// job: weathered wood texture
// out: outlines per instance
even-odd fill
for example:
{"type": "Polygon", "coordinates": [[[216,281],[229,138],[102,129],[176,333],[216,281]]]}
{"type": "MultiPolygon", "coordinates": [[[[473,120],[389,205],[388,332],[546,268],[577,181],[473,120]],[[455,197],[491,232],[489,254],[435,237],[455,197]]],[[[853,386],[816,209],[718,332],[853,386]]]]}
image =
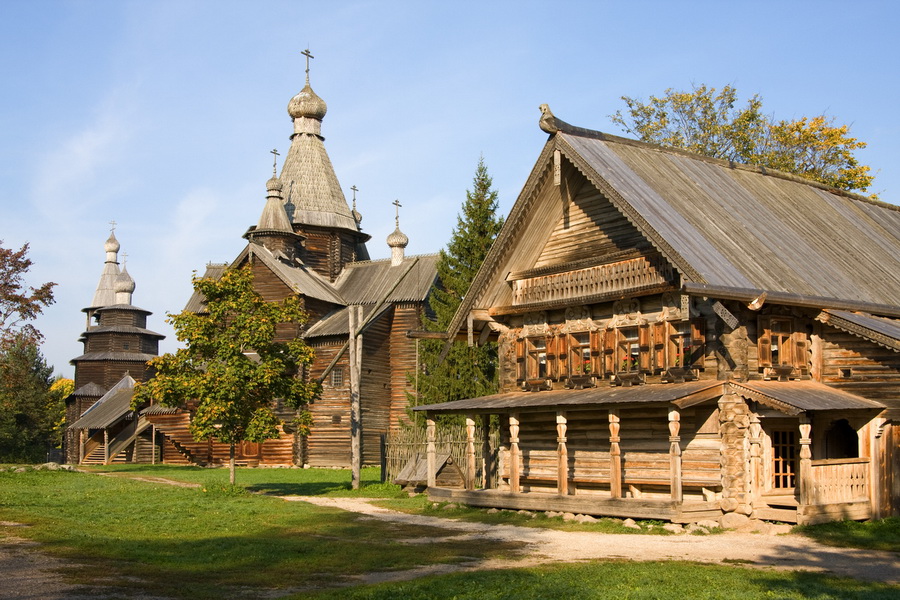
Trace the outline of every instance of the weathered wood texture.
{"type": "MultiPolygon", "coordinates": [[[[620,410],[621,482],[630,497],[668,497],[671,493],[671,459],[667,409],[663,407],[620,410]]],[[[594,494],[609,495],[611,469],[608,410],[586,410],[566,412],[567,425],[566,436],[569,489],[576,495],[594,494]]],[[[721,441],[717,430],[708,432],[704,426],[711,417],[712,407],[684,410],[681,420],[682,473],[681,480],[689,496],[702,499],[702,489],[716,490],[722,487],[719,453],[721,441]]],[[[558,488],[558,467],[556,413],[521,413],[519,421],[519,443],[521,450],[520,478],[524,491],[551,491],[558,488]]],[[[509,450],[509,426],[501,424],[500,475],[503,489],[508,489],[512,474],[509,450]]]]}

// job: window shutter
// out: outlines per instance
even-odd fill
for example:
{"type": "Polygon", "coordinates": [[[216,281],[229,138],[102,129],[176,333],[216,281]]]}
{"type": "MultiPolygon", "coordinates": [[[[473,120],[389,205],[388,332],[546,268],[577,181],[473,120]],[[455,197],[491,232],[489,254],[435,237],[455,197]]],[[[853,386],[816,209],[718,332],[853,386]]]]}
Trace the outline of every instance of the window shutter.
{"type": "Polygon", "coordinates": [[[557,373],[560,380],[568,376],[569,372],[568,365],[569,365],[568,338],[568,334],[560,334],[556,339],[557,361],[557,373]]]}
{"type": "Polygon", "coordinates": [[[703,368],[705,360],[706,319],[696,319],[691,322],[691,338],[692,354],[690,364],[691,368],[703,368]]]}
{"type": "Polygon", "coordinates": [[[557,367],[558,362],[557,351],[557,336],[549,335],[545,338],[547,359],[547,378],[552,379],[556,379],[558,370],[557,367]]]}
{"type": "Polygon", "coordinates": [[[667,367],[666,358],[666,349],[669,333],[669,323],[665,321],[654,323],[653,344],[653,362],[656,370],[662,370],[667,367]]]}
{"type": "Polygon", "coordinates": [[[591,331],[590,334],[590,349],[592,355],[598,355],[601,353],[602,339],[604,335],[605,331],[591,331]]]}
{"type": "Polygon", "coordinates": [[[758,319],[758,357],[759,367],[772,367],[771,337],[771,317],[761,315],[758,319]]]}
{"type": "Polygon", "coordinates": [[[515,341],[516,363],[517,380],[522,381],[526,379],[526,364],[525,360],[526,350],[526,339],[518,339],[515,341]]]}
{"type": "Polygon", "coordinates": [[[802,376],[809,376],[809,358],[808,351],[809,345],[805,334],[801,331],[795,331],[792,335],[792,343],[794,351],[794,366],[802,376]]]}
{"type": "Polygon", "coordinates": [[[639,326],[638,333],[639,354],[640,370],[646,372],[651,371],[651,328],[649,324],[644,324],[639,326]]]}
{"type": "Polygon", "coordinates": [[[615,366],[616,356],[615,349],[617,337],[617,330],[613,329],[602,331],[603,343],[603,354],[602,356],[604,373],[609,374],[615,373],[616,364],[615,366]]]}

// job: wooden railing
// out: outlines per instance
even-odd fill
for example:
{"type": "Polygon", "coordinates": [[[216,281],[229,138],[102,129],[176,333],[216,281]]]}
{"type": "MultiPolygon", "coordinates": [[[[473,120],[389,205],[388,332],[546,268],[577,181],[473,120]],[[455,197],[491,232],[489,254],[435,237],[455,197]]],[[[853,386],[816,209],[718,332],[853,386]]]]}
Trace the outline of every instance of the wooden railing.
{"type": "Polygon", "coordinates": [[[828,459],[811,461],[810,478],[810,497],[806,503],[814,505],[832,504],[868,500],[869,494],[869,458],[850,458],[848,459],[828,459]]]}
{"type": "Polygon", "coordinates": [[[513,305],[518,305],[566,300],[664,285],[673,281],[672,267],[661,257],[640,257],[633,259],[565,272],[527,278],[513,281],[513,305]]]}

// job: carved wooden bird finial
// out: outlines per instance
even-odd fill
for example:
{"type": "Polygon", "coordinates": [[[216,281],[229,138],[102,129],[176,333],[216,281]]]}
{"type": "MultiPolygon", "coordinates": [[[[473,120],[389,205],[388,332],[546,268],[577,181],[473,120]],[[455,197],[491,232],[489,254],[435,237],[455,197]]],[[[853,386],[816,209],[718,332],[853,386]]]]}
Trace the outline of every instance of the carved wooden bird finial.
{"type": "Polygon", "coordinates": [[[540,109],[542,114],[539,123],[540,129],[550,134],[553,134],[559,131],[559,127],[556,118],[551,111],[548,104],[540,104],[540,109]]]}

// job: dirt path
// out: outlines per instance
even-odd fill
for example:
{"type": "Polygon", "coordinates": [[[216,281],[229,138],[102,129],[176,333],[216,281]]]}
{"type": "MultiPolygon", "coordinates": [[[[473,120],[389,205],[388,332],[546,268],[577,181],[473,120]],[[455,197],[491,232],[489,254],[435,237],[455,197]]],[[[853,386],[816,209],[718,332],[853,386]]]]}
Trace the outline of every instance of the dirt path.
{"type": "Polygon", "coordinates": [[[712,563],[735,562],[757,567],[796,570],[812,570],[861,579],[900,584],[900,554],[825,546],[803,536],[790,534],[775,536],[747,533],[728,533],[706,536],[684,535],[662,536],[572,532],[517,526],[473,523],[446,518],[407,514],[375,506],[365,499],[289,496],[284,500],[299,501],[361,513],[371,518],[409,524],[437,527],[458,532],[457,537],[473,537],[523,543],[524,559],[518,560],[480,562],[476,564],[447,565],[398,573],[375,574],[361,578],[367,582],[408,579],[427,574],[484,568],[514,567],[557,561],[576,561],[597,559],[656,560],[683,560],[712,563]]]}

